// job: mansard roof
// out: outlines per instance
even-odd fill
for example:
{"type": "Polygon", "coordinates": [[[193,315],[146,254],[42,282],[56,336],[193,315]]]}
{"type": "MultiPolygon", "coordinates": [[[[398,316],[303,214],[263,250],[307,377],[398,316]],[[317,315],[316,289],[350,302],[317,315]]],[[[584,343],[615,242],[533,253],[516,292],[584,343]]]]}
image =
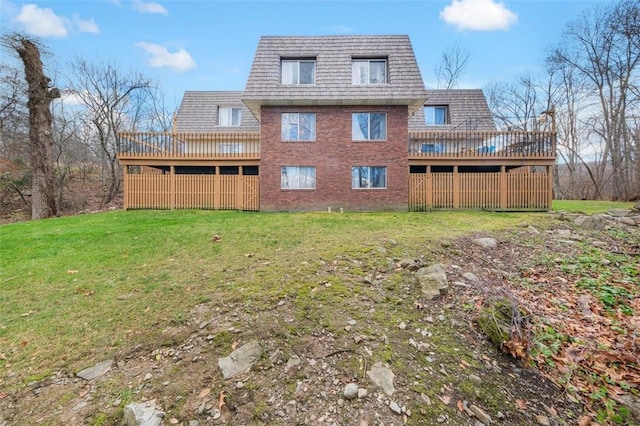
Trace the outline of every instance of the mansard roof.
{"type": "Polygon", "coordinates": [[[243,99],[245,103],[258,119],[260,105],[408,105],[411,112],[421,107],[426,99],[426,92],[409,37],[405,35],[376,35],[372,36],[265,36],[260,39],[249,75],[243,99]],[[352,85],[352,60],[363,58],[387,59],[387,84],[363,85],[352,85]],[[281,84],[281,59],[316,59],[315,85],[295,85],[281,84]]]}
{"type": "Polygon", "coordinates": [[[495,130],[496,128],[492,115],[483,92],[481,89],[434,89],[432,90],[427,90],[427,99],[424,103],[425,106],[444,106],[447,108],[448,120],[448,125],[428,126],[425,123],[424,111],[421,107],[409,120],[409,130],[413,131],[434,130],[438,131],[445,130],[458,131],[495,130]]]}
{"type": "Polygon", "coordinates": [[[243,91],[187,91],[184,95],[177,113],[173,130],[177,132],[227,132],[250,131],[259,131],[261,127],[253,115],[242,101],[243,91]],[[242,108],[241,119],[241,125],[231,127],[219,126],[219,111],[220,107],[238,107],[242,108]]]}

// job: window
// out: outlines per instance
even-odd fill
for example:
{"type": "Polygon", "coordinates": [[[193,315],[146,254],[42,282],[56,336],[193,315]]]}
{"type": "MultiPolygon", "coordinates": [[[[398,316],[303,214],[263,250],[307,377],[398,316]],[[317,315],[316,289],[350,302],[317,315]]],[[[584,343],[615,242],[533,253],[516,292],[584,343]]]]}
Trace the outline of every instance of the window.
{"type": "Polygon", "coordinates": [[[358,141],[377,140],[386,140],[386,113],[352,113],[352,140],[358,141]]]}
{"type": "Polygon", "coordinates": [[[314,141],[316,137],[316,113],[281,113],[281,141],[314,141]]]}
{"type": "Polygon", "coordinates": [[[387,63],[386,59],[352,59],[352,84],[356,85],[379,84],[383,84],[387,83],[387,63]]]}
{"type": "Polygon", "coordinates": [[[219,126],[241,126],[241,115],[242,109],[239,107],[219,107],[219,126]]]}
{"type": "Polygon", "coordinates": [[[316,168],[307,166],[286,166],[281,168],[281,189],[315,189],[316,183],[316,168]]]}
{"type": "Polygon", "coordinates": [[[303,85],[311,85],[315,84],[315,60],[311,59],[307,59],[303,60],[281,60],[281,74],[282,84],[303,85]]]}
{"type": "Polygon", "coordinates": [[[352,167],[352,188],[357,189],[386,188],[386,167],[360,166],[352,167]]]}
{"type": "Polygon", "coordinates": [[[447,106],[424,106],[425,125],[447,125],[447,106]]]}

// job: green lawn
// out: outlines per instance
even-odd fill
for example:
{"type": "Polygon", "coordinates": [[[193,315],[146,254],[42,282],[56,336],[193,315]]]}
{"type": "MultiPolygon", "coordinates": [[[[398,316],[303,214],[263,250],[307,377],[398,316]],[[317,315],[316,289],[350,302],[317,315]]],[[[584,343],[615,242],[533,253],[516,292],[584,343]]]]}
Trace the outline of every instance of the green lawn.
{"type": "MultiPolygon", "coordinates": [[[[249,300],[257,306],[266,305],[288,293],[307,292],[320,265],[342,256],[364,257],[384,246],[385,256],[399,258],[426,255],[431,244],[473,232],[487,232],[546,220],[548,213],[523,213],[459,212],[444,211],[427,213],[256,213],[229,211],[116,211],[106,213],[0,225],[0,366],[16,373],[14,384],[25,383],[61,369],[72,373],[124,348],[159,339],[165,326],[186,321],[193,306],[203,302],[249,300]]],[[[607,208],[625,206],[619,203],[558,202],[553,205],[556,210],[602,211],[607,208]]]]}

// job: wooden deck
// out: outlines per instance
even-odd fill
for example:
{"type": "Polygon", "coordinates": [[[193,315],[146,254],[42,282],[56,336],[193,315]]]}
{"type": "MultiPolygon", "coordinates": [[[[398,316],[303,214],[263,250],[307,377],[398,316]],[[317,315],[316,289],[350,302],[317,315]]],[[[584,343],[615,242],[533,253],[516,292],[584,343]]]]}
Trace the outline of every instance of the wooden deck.
{"type": "MultiPolygon", "coordinates": [[[[409,210],[420,211],[436,209],[545,210],[551,209],[552,191],[552,168],[555,163],[555,132],[467,132],[410,132],[407,146],[408,164],[411,168],[408,199],[409,210]]],[[[260,210],[260,132],[212,133],[147,133],[133,132],[118,134],[119,159],[124,168],[124,189],[125,209],[225,209],[260,210]],[[244,175],[246,165],[255,170],[244,175]],[[234,174],[226,174],[230,168],[237,169],[234,174]]]]}

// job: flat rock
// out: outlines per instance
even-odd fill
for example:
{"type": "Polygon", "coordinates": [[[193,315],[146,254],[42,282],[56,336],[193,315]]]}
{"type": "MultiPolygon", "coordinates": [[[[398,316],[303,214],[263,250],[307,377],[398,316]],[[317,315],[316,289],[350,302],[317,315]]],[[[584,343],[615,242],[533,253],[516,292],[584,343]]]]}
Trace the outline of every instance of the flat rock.
{"type": "Polygon", "coordinates": [[[96,364],[92,367],[84,369],[75,374],[79,377],[85,380],[90,381],[95,379],[103,375],[110,370],[114,360],[106,360],[96,364]]]}
{"type": "Polygon", "coordinates": [[[154,400],[141,403],[131,403],[124,407],[124,422],[126,426],[157,426],[161,425],[164,416],[163,412],[157,409],[154,400]]]}
{"type": "Polygon", "coordinates": [[[254,340],[233,351],[233,352],[226,357],[220,358],[218,360],[218,364],[224,379],[228,379],[238,374],[246,373],[260,358],[262,356],[263,350],[259,343],[254,340]]]}
{"type": "Polygon", "coordinates": [[[376,362],[367,373],[369,377],[377,386],[381,387],[386,394],[390,396],[394,394],[395,390],[394,383],[394,374],[391,369],[384,365],[380,362],[376,362]]]}
{"type": "Polygon", "coordinates": [[[473,240],[473,243],[483,248],[487,249],[492,248],[496,248],[498,244],[497,240],[493,238],[478,238],[473,240]]]}
{"type": "Polygon", "coordinates": [[[623,217],[629,215],[630,211],[626,209],[610,209],[608,210],[607,211],[607,215],[608,214],[615,217],[623,217]]]}

